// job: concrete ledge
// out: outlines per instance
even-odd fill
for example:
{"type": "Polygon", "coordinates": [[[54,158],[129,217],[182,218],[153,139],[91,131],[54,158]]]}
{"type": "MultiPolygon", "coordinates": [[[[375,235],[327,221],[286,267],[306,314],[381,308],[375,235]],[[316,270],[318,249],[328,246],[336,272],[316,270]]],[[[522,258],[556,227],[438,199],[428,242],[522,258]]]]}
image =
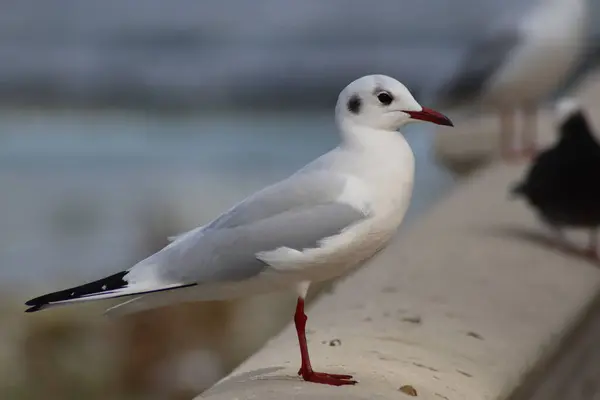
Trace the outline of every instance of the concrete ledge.
{"type": "Polygon", "coordinates": [[[566,337],[578,326],[600,292],[600,269],[589,261],[555,250],[549,244],[546,233],[523,203],[507,201],[507,187],[522,174],[522,166],[495,166],[477,174],[463,184],[433,210],[398,237],[394,243],[368,266],[339,283],[332,294],[322,297],[308,312],[309,344],[315,369],[329,372],[352,373],[360,382],[354,387],[330,387],[302,382],[296,375],[300,363],[294,328],[290,326],[241,366],[196,399],[388,399],[411,398],[398,390],[405,385],[413,386],[419,399],[504,399],[527,385],[525,381],[542,362],[547,363],[566,337]]]}
{"type": "Polygon", "coordinates": [[[589,313],[584,320],[567,339],[563,341],[558,352],[554,353],[546,363],[542,363],[528,378],[523,386],[512,395],[510,400],[589,400],[600,399],[600,347],[597,342],[600,335],[600,298],[598,298],[589,313]]]}

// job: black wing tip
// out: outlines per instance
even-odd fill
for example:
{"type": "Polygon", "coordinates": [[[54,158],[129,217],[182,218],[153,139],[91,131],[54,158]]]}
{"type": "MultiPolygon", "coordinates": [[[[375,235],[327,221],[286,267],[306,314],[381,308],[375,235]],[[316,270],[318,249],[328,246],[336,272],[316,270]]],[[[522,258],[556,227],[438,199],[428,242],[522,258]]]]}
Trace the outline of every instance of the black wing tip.
{"type": "Polygon", "coordinates": [[[520,182],[516,184],[515,184],[510,188],[509,192],[511,196],[511,197],[515,197],[526,194],[525,193],[526,186],[524,182],[520,182]]]}
{"type": "MultiPolygon", "coordinates": [[[[35,305],[30,307],[25,310],[26,313],[31,313],[40,311],[46,307],[47,303],[45,304],[41,304],[35,305]]],[[[27,303],[26,305],[28,305],[27,303]]]]}
{"type": "Polygon", "coordinates": [[[29,308],[24,311],[27,313],[36,312],[41,310],[50,303],[47,299],[49,295],[43,295],[30,300],[26,302],[25,301],[25,305],[29,307],[29,308]]]}
{"type": "Polygon", "coordinates": [[[31,307],[24,311],[28,313],[40,311],[51,303],[61,302],[66,300],[70,300],[79,298],[93,294],[101,293],[107,290],[113,290],[125,287],[128,283],[123,278],[129,271],[121,271],[121,272],[114,274],[102,279],[89,283],[75,287],[47,294],[37,297],[25,302],[25,305],[31,307]]]}
{"type": "Polygon", "coordinates": [[[33,300],[30,300],[26,302],[25,303],[26,306],[35,306],[37,302],[36,299],[31,299],[33,300]]]}
{"type": "Polygon", "coordinates": [[[39,296],[25,302],[25,305],[30,306],[38,306],[47,303],[46,298],[51,295],[50,294],[46,294],[48,295],[39,296]]]}

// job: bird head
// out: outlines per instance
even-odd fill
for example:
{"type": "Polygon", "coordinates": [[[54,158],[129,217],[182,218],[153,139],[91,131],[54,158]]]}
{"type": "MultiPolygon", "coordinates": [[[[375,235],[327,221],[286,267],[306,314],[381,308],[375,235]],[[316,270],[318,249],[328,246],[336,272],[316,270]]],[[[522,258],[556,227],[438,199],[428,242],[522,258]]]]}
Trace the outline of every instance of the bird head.
{"type": "Polygon", "coordinates": [[[437,111],[421,106],[406,87],[397,80],[385,75],[369,75],[358,79],[349,84],[340,94],[336,108],[336,116],[338,120],[347,121],[359,126],[388,131],[395,131],[407,123],[422,121],[439,125],[454,126],[450,119],[437,111]]]}

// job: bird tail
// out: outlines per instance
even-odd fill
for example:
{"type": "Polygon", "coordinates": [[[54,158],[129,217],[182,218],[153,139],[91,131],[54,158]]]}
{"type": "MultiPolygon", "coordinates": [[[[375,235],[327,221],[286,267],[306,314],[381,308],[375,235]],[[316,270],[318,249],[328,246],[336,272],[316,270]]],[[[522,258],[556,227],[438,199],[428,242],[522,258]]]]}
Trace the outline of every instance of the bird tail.
{"type": "Polygon", "coordinates": [[[526,184],[522,182],[515,184],[511,187],[509,194],[510,194],[510,198],[513,199],[515,198],[526,194],[526,184]]]}
{"type": "Polygon", "coordinates": [[[125,278],[129,271],[127,270],[109,276],[102,279],[78,286],[37,297],[26,302],[25,305],[30,306],[25,312],[34,312],[54,306],[63,305],[80,302],[122,297],[136,295],[140,295],[192,286],[196,284],[170,283],[130,283],[125,278]]]}

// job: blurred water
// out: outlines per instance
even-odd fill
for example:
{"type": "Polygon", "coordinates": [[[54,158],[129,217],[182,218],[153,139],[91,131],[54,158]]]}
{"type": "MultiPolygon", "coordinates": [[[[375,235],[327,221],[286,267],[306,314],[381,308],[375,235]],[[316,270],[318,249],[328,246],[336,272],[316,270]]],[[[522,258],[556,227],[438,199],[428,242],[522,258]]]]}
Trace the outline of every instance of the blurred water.
{"type": "MultiPolygon", "coordinates": [[[[161,236],[194,227],[211,219],[247,194],[288,174],[337,144],[337,139],[331,114],[295,114],[275,113],[255,115],[229,114],[206,116],[173,116],[112,112],[94,112],[10,111],[0,112],[0,182],[2,207],[0,211],[0,277],[3,283],[50,283],[62,279],[61,285],[79,282],[127,267],[148,250],[144,246],[150,221],[163,226],[161,236]]],[[[432,133],[425,124],[409,127],[407,135],[417,155],[417,180],[411,217],[423,211],[453,183],[450,175],[433,163],[428,154],[432,133]]]]}
{"type": "MultiPolygon", "coordinates": [[[[496,22],[504,18],[520,18],[537,0],[424,0],[409,2],[381,0],[374,4],[358,0],[302,1],[258,0],[254,2],[205,0],[201,2],[186,0],[159,1],[155,0],[15,0],[2,2],[0,19],[0,101],[7,103],[131,106],[182,107],[212,106],[217,103],[243,104],[247,107],[283,105],[328,106],[348,81],[366,73],[384,73],[398,77],[417,92],[434,91],[438,84],[448,77],[471,44],[496,22]]],[[[594,22],[600,19],[600,2],[589,0],[594,22]]],[[[596,45],[600,36],[599,24],[591,23],[596,45]]]]}
{"type": "MultiPolygon", "coordinates": [[[[335,145],[337,139],[330,113],[306,113],[307,109],[331,109],[341,88],[351,80],[365,73],[386,73],[401,78],[420,99],[448,77],[472,41],[501,17],[522,15],[536,0],[424,0],[410,3],[385,0],[373,4],[358,0],[233,2],[176,0],[168,2],[153,0],[26,0],[3,2],[0,23],[0,102],[11,104],[10,109],[0,109],[0,271],[2,282],[44,282],[63,278],[62,286],[125,268],[150,251],[148,245],[154,234],[157,247],[164,236],[202,224],[253,191],[285,176],[335,145]],[[193,107],[197,110],[241,104],[249,114],[226,112],[188,116],[145,112],[37,110],[20,111],[15,106],[23,103],[40,105],[134,107],[138,109],[193,107]],[[285,113],[255,111],[266,104],[267,108],[293,105],[293,111],[285,113]]],[[[427,125],[411,126],[407,135],[417,155],[417,180],[409,220],[423,211],[453,184],[450,175],[432,161],[429,152],[432,134],[427,125]]],[[[589,0],[596,20],[600,14],[600,3],[589,0]]],[[[592,24],[592,35],[599,36],[598,24],[592,24]]]]}

